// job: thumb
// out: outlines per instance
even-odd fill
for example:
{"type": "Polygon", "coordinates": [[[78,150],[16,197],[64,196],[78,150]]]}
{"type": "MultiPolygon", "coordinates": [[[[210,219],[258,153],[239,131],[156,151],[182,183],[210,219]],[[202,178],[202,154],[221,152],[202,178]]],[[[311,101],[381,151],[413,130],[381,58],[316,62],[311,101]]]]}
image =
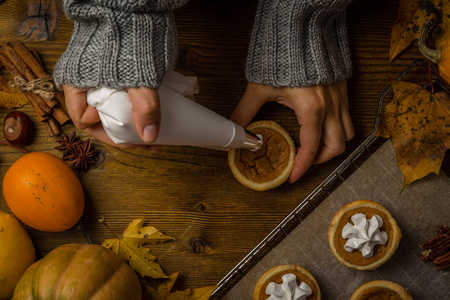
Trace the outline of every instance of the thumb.
{"type": "Polygon", "coordinates": [[[154,89],[143,87],[131,88],[127,89],[132,107],[132,111],[136,129],[139,135],[144,142],[149,144],[155,142],[158,136],[161,119],[160,104],[158,92],[154,89]]]}
{"type": "Polygon", "coordinates": [[[91,106],[87,102],[87,89],[69,86],[70,85],[63,85],[66,108],[76,128],[83,130],[95,124],[100,121],[100,119],[97,110],[91,106]]]}

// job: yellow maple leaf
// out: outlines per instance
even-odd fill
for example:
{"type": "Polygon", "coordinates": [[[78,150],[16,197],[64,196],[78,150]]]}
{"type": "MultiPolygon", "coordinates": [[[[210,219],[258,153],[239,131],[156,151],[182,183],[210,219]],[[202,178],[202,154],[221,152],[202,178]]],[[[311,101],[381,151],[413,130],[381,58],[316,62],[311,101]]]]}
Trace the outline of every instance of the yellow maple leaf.
{"type": "Polygon", "coordinates": [[[199,288],[190,289],[186,289],[181,291],[177,291],[171,292],[172,289],[177,278],[178,278],[179,272],[177,272],[170,275],[168,279],[161,283],[156,289],[151,287],[147,285],[143,295],[143,300],[208,300],[213,292],[218,286],[210,286],[199,288]]]}
{"type": "Polygon", "coordinates": [[[397,163],[403,174],[404,178],[404,188],[411,183],[432,173],[439,174],[440,169],[447,149],[450,149],[450,94],[444,91],[435,93],[431,93],[420,86],[413,83],[397,81],[391,83],[394,93],[394,99],[385,107],[377,135],[386,138],[390,138],[396,151],[397,163]]]}
{"type": "Polygon", "coordinates": [[[187,289],[182,291],[178,291],[172,292],[167,296],[165,300],[208,300],[213,292],[216,288],[216,286],[209,286],[207,287],[191,289],[187,289]]]}
{"type": "Polygon", "coordinates": [[[410,46],[412,42],[419,38],[421,29],[426,20],[431,19],[435,20],[435,24],[442,24],[442,4],[443,0],[399,0],[399,15],[392,29],[390,46],[389,61],[392,62],[398,54],[410,46]]]}
{"type": "Polygon", "coordinates": [[[8,83],[8,80],[2,77],[0,77],[0,106],[4,107],[9,109],[22,107],[28,103],[28,100],[24,94],[19,91],[16,87],[10,87],[8,83]]]}
{"type": "Polygon", "coordinates": [[[171,274],[164,282],[159,285],[156,289],[147,285],[144,292],[143,297],[144,300],[165,300],[170,293],[177,278],[178,278],[179,272],[178,272],[171,274]]]}
{"type": "Polygon", "coordinates": [[[152,243],[157,243],[162,241],[173,240],[172,237],[163,235],[160,231],[153,227],[149,226],[143,226],[145,219],[134,219],[125,230],[122,236],[112,239],[105,239],[101,246],[103,246],[110,249],[117,254],[124,260],[127,261],[130,266],[142,276],[148,276],[154,278],[166,278],[168,277],[163,271],[160,265],[156,261],[156,257],[150,253],[150,250],[142,245],[152,243]]]}
{"type": "Polygon", "coordinates": [[[174,240],[174,238],[169,236],[163,235],[159,230],[154,227],[150,226],[143,226],[145,221],[145,217],[140,219],[134,219],[128,226],[123,233],[124,238],[132,239],[136,239],[141,245],[150,243],[154,244],[171,240],[174,240]]]}

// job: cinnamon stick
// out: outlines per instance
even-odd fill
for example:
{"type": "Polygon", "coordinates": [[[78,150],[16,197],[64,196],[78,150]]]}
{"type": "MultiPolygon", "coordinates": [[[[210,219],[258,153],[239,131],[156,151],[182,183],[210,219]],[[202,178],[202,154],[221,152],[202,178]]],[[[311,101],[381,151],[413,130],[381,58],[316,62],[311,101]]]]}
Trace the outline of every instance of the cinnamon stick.
{"type": "MultiPolygon", "coordinates": [[[[48,76],[49,75],[44,66],[41,60],[39,55],[35,49],[29,50],[22,41],[21,42],[13,45],[12,46],[16,52],[30,68],[35,75],[39,78],[48,76]]],[[[55,89],[54,93],[54,97],[57,102],[62,106],[65,111],[66,109],[65,103],[64,96],[59,90],[55,89]]]]}
{"type": "MultiPolygon", "coordinates": [[[[16,52],[22,59],[30,68],[33,73],[39,78],[48,76],[49,75],[44,66],[41,60],[39,55],[35,49],[29,50],[22,41],[16,44],[12,45],[13,48],[16,52]]],[[[54,93],[54,97],[56,101],[61,105],[64,111],[67,111],[65,104],[64,96],[59,90],[55,89],[54,93]]],[[[70,118],[67,113],[63,112],[57,112],[58,116],[54,116],[61,125],[67,122],[70,118]]]]}
{"type": "MultiPolygon", "coordinates": [[[[25,76],[28,81],[32,81],[39,78],[43,77],[48,76],[42,66],[36,61],[31,53],[24,45],[16,47],[20,52],[16,51],[16,49],[9,43],[5,43],[2,47],[5,54],[14,64],[23,76],[25,76]]],[[[42,98],[50,108],[54,106],[58,103],[54,99],[50,99],[42,98]]]]}
{"type": "Polygon", "coordinates": [[[35,98],[37,98],[37,95],[31,92],[26,92],[24,93],[28,99],[30,104],[35,112],[40,122],[43,122],[49,119],[51,114],[51,112],[45,112],[42,108],[42,107],[38,105],[36,99],[32,99],[35,98]]]}
{"type": "Polygon", "coordinates": [[[70,116],[67,114],[65,110],[58,106],[57,106],[53,108],[53,112],[52,115],[61,126],[71,120],[70,116]]]}
{"type": "Polygon", "coordinates": [[[31,49],[30,52],[31,52],[33,56],[36,60],[43,68],[45,71],[45,67],[41,58],[39,54],[36,50],[37,49],[31,49]]]}
{"type": "MultiPolygon", "coordinates": [[[[49,75],[44,68],[42,64],[38,62],[30,51],[24,44],[24,43],[21,42],[16,44],[12,45],[8,43],[6,45],[7,47],[11,47],[29,68],[32,72],[38,78],[45,77],[49,75]]],[[[31,79],[28,80],[30,80],[37,79],[35,78],[31,79]]]]}
{"type": "Polygon", "coordinates": [[[36,79],[36,76],[26,64],[14,50],[11,45],[11,44],[7,43],[2,46],[3,52],[10,60],[24,77],[29,81],[36,79]]]}
{"type": "Polygon", "coordinates": [[[67,108],[65,102],[65,98],[62,92],[56,89],[55,90],[54,96],[55,98],[58,102],[61,107],[66,111],[67,111],[67,108]]]}
{"type": "MultiPolygon", "coordinates": [[[[28,49],[24,43],[13,44],[7,43],[0,47],[0,60],[5,66],[13,77],[18,77],[23,80],[30,81],[49,76],[37,51],[28,49]]],[[[44,98],[37,94],[30,92],[24,93],[28,98],[40,121],[43,122],[49,135],[52,136],[60,133],[58,125],[62,125],[70,121],[70,117],[66,111],[64,96],[61,91],[55,89],[53,98],[49,100],[44,98]]]]}
{"type": "Polygon", "coordinates": [[[56,122],[55,119],[51,118],[50,118],[44,122],[45,126],[49,136],[54,136],[60,134],[60,131],[56,122]]]}
{"type": "MultiPolygon", "coordinates": [[[[51,115],[52,110],[42,99],[42,98],[35,94],[31,92],[25,92],[25,94],[38,117],[40,121],[48,120],[50,113],[51,115]]],[[[13,77],[17,77],[21,78],[25,80],[24,76],[18,70],[13,63],[4,53],[2,47],[0,47],[0,60],[5,67],[13,77]]]]}

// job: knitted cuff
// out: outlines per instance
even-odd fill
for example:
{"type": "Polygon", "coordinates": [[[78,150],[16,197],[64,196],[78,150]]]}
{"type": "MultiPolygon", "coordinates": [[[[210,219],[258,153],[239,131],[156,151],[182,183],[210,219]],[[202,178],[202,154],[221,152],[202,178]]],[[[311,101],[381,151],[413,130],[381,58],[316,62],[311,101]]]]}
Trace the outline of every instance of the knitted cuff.
{"type": "Polygon", "coordinates": [[[249,50],[246,73],[247,78],[250,82],[266,84],[274,86],[307,86],[330,83],[347,79],[351,75],[352,67],[347,37],[345,17],[345,8],[351,0],[299,0],[293,1],[271,0],[260,0],[258,7],[249,50]]]}
{"type": "Polygon", "coordinates": [[[124,10],[96,5],[92,4],[73,4],[65,6],[67,16],[75,21],[75,25],[71,40],[68,47],[55,66],[54,75],[55,84],[59,87],[64,84],[80,87],[97,87],[101,86],[115,88],[136,87],[143,86],[153,88],[159,87],[165,72],[173,66],[177,51],[176,28],[171,10],[164,10],[147,12],[124,10]]]}

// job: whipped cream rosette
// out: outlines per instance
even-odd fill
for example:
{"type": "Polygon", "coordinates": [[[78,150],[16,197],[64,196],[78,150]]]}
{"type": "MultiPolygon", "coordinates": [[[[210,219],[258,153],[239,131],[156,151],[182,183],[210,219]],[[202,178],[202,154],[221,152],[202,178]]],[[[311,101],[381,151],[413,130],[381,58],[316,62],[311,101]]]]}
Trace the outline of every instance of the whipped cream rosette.
{"type": "Polygon", "coordinates": [[[349,252],[356,250],[360,250],[364,258],[370,258],[373,254],[373,248],[377,245],[385,245],[388,238],[386,231],[380,231],[380,229],[383,225],[383,219],[378,215],[374,215],[371,219],[367,219],[365,214],[359,213],[351,217],[353,224],[348,222],[344,227],[342,231],[342,237],[348,240],[343,248],[349,252]]]}
{"type": "Polygon", "coordinates": [[[278,284],[274,282],[269,283],[266,289],[266,294],[271,296],[265,300],[306,300],[306,296],[307,297],[312,294],[312,290],[310,286],[306,283],[302,281],[298,286],[297,282],[297,278],[293,273],[289,273],[282,276],[282,283],[278,284]]]}
{"type": "Polygon", "coordinates": [[[344,205],[335,215],[332,220],[329,227],[328,238],[331,250],[334,255],[341,263],[350,268],[361,270],[372,270],[383,264],[393,255],[397,248],[401,237],[401,232],[396,221],[388,210],[377,202],[369,200],[357,200],[344,205]]]}
{"type": "Polygon", "coordinates": [[[312,274],[304,268],[295,264],[287,264],[285,265],[278,265],[267,270],[259,279],[255,286],[252,300],[321,300],[321,292],[318,283],[312,274]]]}

